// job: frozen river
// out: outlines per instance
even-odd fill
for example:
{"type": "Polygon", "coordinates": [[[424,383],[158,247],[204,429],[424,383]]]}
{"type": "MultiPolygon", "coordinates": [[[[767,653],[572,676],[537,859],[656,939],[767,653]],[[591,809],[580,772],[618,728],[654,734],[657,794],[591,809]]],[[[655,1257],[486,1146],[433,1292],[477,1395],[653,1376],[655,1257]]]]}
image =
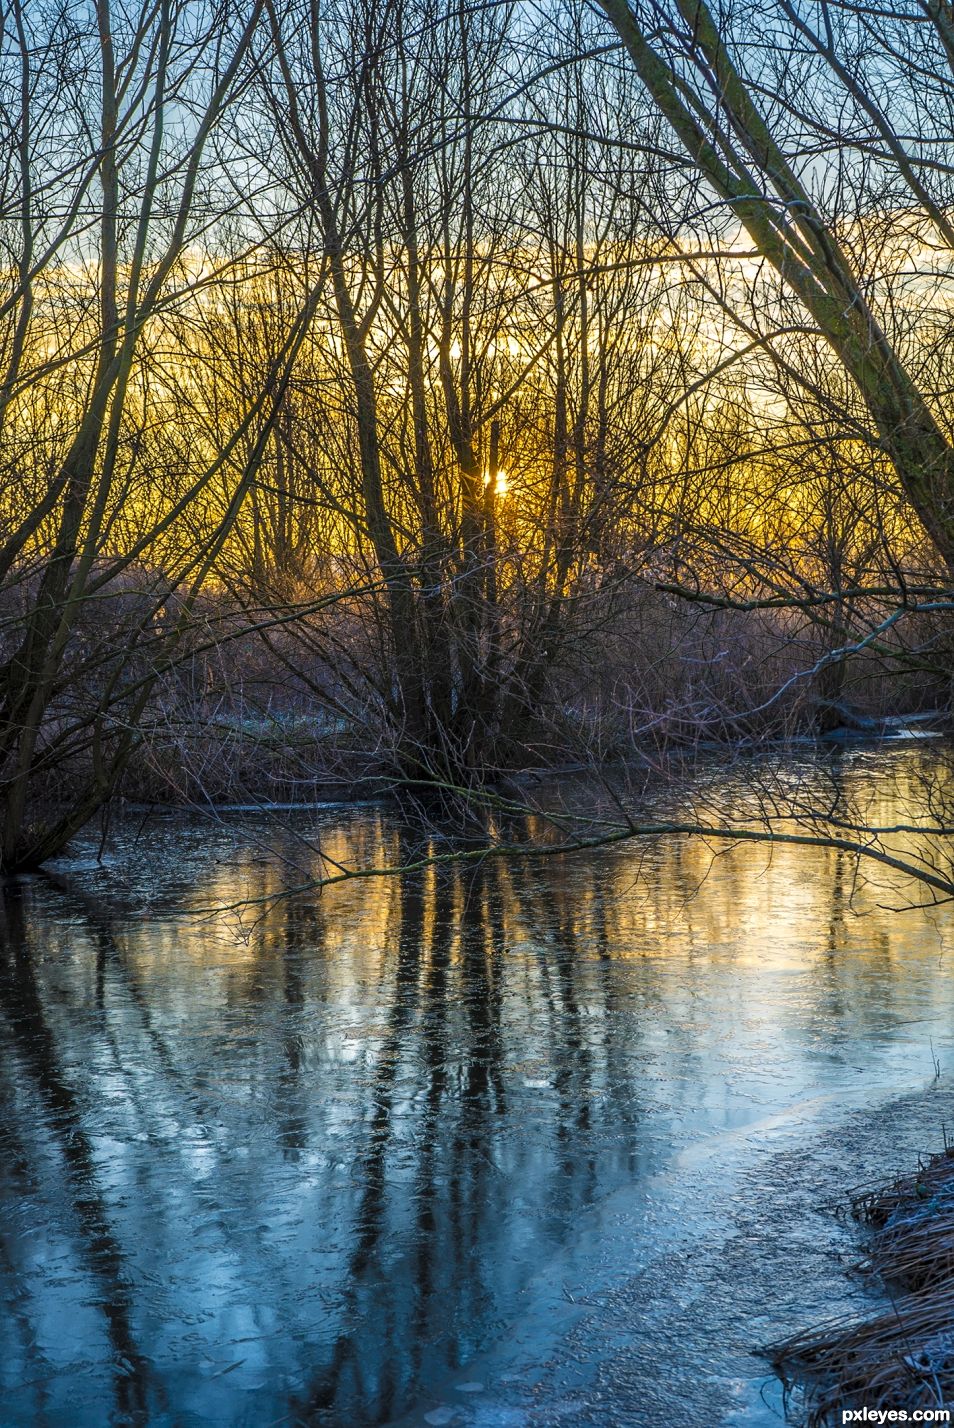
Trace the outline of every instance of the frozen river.
{"type": "MultiPolygon", "coordinates": [[[[565,860],[494,861],[275,897],[305,881],[319,848],[339,862],[394,862],[409,854],[408,834],[381,808],[315,810],[284,826],[257,816],[169,817],[123,823],[101,863],[92,839],[47,875],[9,883],[2,904],[0,1118],[0,1422],[13,1425],[333,1425],[424,1424],[765,1425],[779,1422],[781,1393],[752,1347],[862,1301],[873,1291],[848,1274],[855,1234],[830,1208],[849,1187],[940,1145],[954,1046],[953,913],[894,910],[912,891],[879,871],[877,887],[858,887],[852,857],[831,850],[743,845],[724,855],[690,840],[627,844],[565,860]]],[[[883,822],[912,798],[926,755],[915,748],[858,750],[832,756],[848,794],[870,797],[883,822]]],[[[821,776],[810,758],[790,771],[802,789],[821,776]]]]}

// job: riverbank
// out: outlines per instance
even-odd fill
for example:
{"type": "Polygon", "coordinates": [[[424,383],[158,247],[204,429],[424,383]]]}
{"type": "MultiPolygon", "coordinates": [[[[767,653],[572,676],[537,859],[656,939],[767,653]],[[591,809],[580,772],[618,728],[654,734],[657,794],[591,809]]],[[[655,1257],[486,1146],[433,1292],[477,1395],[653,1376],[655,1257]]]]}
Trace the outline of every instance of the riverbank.
{"type": "Polygon", "coordinates": [[[530,1296],[536,1303],[500,1344],[462,1369],[392,1428],[609,1428],[659,1428],[706,1423],[707,1428],[779,1428],[784,1422],[804,1423],[810,1406],[798,1389],[786,1397],[769,1364],[769,1343],[834,1316],[874,1317],[891,1305],[882,1281],[853,1272],[865,1250],[859,1226],[847,1215],[850,1186],[880,1180],[943,1145],[944,1126],[954,1124],[954,1078],[947,1076],[900,1096],[862,1094],[803,1103],[761,1124],[690,1148],[637,1199],[618,1195],[582,1233],[600,1243],[595,1262],[584,1252],[547,1267],[530,1296]]]}
{"type": "Polygon", "coordinates": [[[954,1152],[945,1129],[944,1150],[921,1160],[917,1169],[874,1189],[857,1191],[852,1197],[853,1215],[867,1226],[863,1269],[878,1276],[892,1295],[890,1310],[870,1317],[825,1323],[772,1349],[772,1362],[781,1376],[798,1390],[810,1428],[835,1428],[847,1408],[887,1414],[900,1409],[912,1414],[954,1409],[954,1152]]]}
{"type": "MultiPolygon", "coordinates": [[[[380,728],[313,708],[300,694],[296,701],[263,708],[237,700],[226,710],[218,704],[181,711],[173,722],[151,725],[137,745],[116,792],[129,808],[282,808],[338,801],[360,802],[393,794],[402,762],[380,728]]],[[[767,704],[773,717],[683,720],[651,705],[624,728],[610,728],[605,713],[588,715],[573,703],[555,704],[547,720],[516,738],[516,729],[500,729],[500,747],[487,751],[480,773],[487,786],[520,792],[527,784],[572,773],[601,779],[608,768],[622,782],[665,768],[667,777],[701,758],[740,759],[866,744],[887,746],[950,736],[954,727],[951,710],[926,698],[929,691],[910,691],[899,699],[897,688],[879,687],[856,705],[821,700],[804,691],[793,674],[800,699],[767,704]]],[[[86,775],[78,766],[74,776],[81,782],[86,775]]]]}

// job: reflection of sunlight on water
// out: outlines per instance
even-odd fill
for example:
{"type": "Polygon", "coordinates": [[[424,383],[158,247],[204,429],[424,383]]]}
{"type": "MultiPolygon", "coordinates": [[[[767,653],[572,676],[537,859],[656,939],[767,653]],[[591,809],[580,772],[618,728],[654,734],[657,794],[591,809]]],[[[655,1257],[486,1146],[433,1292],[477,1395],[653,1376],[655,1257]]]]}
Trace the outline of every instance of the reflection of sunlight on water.
{"type": "MultiPolygon", "coordinates": [[[[460,867],[273,899],[328,856],[348,865],[397,860],[408,837],[377,809],[329,812],[284,832],[252,818],[214,826],[163,819],[100,874],[85,863],[80,896],[27,881],[7,899],[7,945],[30,956],[6,962],[0,1071],[11,1112],[0,1127],[4,1212],[9,1208],[11,1260],[0,1272],[4,1300],[17,1309],[0,1322],[1,1383],[17,1412],[80,1428],[105,1421],[120,1391],[115,1363],[146,1403],[206,1421],[271,1421],[292,1410],[317,1422],[375,1423],[398,1411],[410,1392],[464,1359],[516,1312],[528,1277],[567,1242],[586,1207],[636,1184],[697,1138],[751,1126],[814,1097],[837,1096],[844,1087],[911,1085],[931,1076],[929,1041],[950,1061],[954,991],[944,960],[950,913],[894,915],[878,904],[881,886],[857,887],[853,860],[832,850],[737,847],[728,854],[685,839],[624,846],[575,860],[460,867]],[[237,920],[236,902],[260,899],[237,920]]],[[[889,821],[918,784],[923,756],[865,757],[843,761],[842,800],[889,821]]],[[[785,772],[796,791],[814,776],[803,767],[785,772]]]]}

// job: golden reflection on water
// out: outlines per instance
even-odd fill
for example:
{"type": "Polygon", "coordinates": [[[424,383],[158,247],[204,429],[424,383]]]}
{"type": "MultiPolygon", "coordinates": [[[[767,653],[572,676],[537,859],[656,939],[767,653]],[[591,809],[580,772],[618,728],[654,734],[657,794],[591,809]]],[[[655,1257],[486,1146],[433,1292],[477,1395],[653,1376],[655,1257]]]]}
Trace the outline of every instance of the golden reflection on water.
{"type": "MultiPolygon", "coordinates": [[[[785,1109],[870,1088],[871,1095],[931,1081],[933,1058],[954,1055],[954,981],[948,971],[949,909],[896,913],[878,903],[903,902],[911,890],[883,871],[859,885],[854,859],[836,850],[657,839],[570,858],[461,864],[283,896],[328,863],[384,866],[420,855],[421,839],[380,809],[327,809],[282,825],[257,818],[162,819],[142,833],[130,826],[103,867],[89,857],[11,889],[5,903],[0,1078],[10,1112],[0,1127],[1,1204],[11,1221],[12,1260],[0,1269],[0,1297],[23,1311],[0,1324],[0,1389],[42,1382],[48,1421],[80,1428],[103,1422],[129,1384],[128,1360],[140,1399],[204,1421],[271,1421],[292,1410],[316,1422],[380,1423],[516,1313],[527,1279],[568,1241],[588,1207],[644,1178],[690,1142],[754,1126],[785,1109]],[[90,1413],[74,1416],[80,1381],[90,1413]],[[118,1305],[104,1338],[103,1303],[118,1305]]],[[[865,808],[892,822],[931,764],[920,753],[822,766],[777,769],[798,794],[834,792],[843,810],[865,808]]],[[[736,786],[696,786],[696,807],[731,805],[736,786]]],[[[16,1412],[39,1411],[28,1388],[16,1412]]]]}
{"type": "MultiPolygon", "coordinates": [[[[682,836],[634,841],[588,855],[562,855],[551,862],[489,859],[478,867],[427,868],[418,879],[421,961],[426,965],[440,921],[448,929],[447,955],[452,965],[460,959],[460,927],[464,922],[485,924],[492,905],[498,934],[511,951],[532,946],[542,937],[573,936],[576,955],[624,958],[703,956],[744,964],[788,964],[852,945],[855,957],[888,956],[897,945],[912,954],[911,921],[916,917],[926,956],[944,950],[950,918],[945,909],[907,911],[920,892],[908,878],[835,848],[751,845],[682,836]]],[[[257,828],[257,841],[248,842],[248,826],[236,818],[227,854],[196,858],[189,886],[157,919],[123,931],[127,954],[153,976],[183,977],[183,957],[197,967],[252,966],[289,942],[309,942],[331,966],[345,962],[359,985],[380,983],[400,933],[404,895],[400,878],[387,876],[311,891],[308,882],[340,867],[385,869],[434,851],[434,845],[408,839],[384,811],[328,813],[317,828],[303,828],[292,838],[279,827],[257,828]]],[[[826,770],[823,794],[841,819],[886,826],[912,821],[911,809],[921,807],[934,770],[918,752],[864,757],[839,773],[836,790],[826,770]]],[[[891,851],[904,857],[924,853],[925,838],[902,830],[887,839],[891,851]]],[[[791,786],[799,802],[810,795],[803,772],[791,786]]],[[[718,810],[702,797],[695,807],[703,822],[718,810]]],[[[796,821],[778,820],[776,826],[799,831],[796,821]]],[[[778,808],[779,787],[766,783],[778,808]]]]}

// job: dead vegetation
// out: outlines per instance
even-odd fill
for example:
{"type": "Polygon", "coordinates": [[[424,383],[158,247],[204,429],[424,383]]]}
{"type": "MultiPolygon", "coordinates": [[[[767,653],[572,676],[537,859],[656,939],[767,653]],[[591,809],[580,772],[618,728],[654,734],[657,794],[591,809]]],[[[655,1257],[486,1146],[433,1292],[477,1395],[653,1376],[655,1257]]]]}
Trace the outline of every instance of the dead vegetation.
{"type": "Polygon", "coordinates": [[[954,1145],[946,1145],[944,1151],[921,1165],[916,1173],[879,1188],[859,1191],[852,1198],[853,1213],[872,1229],[862,1272],[879,1273],[892,1295],[891,1309],[869,1318],[833,1321],[770,1347],[768,1353],[787,1390],[798,1388],[808,1428],[824,1428],[844,1421],[841,1414],[851,1409],[923,1411],[954,1408],[954,1145]]]}

